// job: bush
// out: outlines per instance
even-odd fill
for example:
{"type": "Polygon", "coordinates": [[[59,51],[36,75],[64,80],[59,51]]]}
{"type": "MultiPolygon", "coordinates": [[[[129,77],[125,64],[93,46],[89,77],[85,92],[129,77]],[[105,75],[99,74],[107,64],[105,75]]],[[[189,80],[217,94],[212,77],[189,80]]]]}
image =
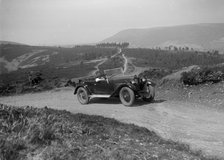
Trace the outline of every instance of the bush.
{"type": "Polygon", "coordinates": [[[0,142],[0,159],[3,160],[10,160],[23,159],[23,156],[20,154],[18,153],[22,150],[23,150],[27,148],[24,140],[23,140],[16,138],[17,139],[13,139],[9,141],[10,140],[5,140],[1,139],[0,142]]]}
{"type": "Polygon", "coordinates": [[[203,67],[205,68],[201,68],[193,70],[189,72],[184,72],[182,75],[182,80],[185,85],[196,85],[205,83],[209,82],[214,83],[220,82],[220,81],[224,80],[224,74],[222,70],[221,69],[217,69],[217,67],[203,67]]]}
{"type": "Polygon", "coordinates": [[[168,75],[172,73],[172,70],[166,69],[152,68],[154,69],[150,69],[139,74],[140,77],[144,77],[154,80],[158,80],[167,75],[168,75]]]}
{"type": "Polygon", "coordinates": [[[43,125],[34,125],[30,127],[30,131],[28,133],[28,138],[30,143],[35,144],[48,144],[48,146],[51,142],[51,141],[56,139],[53,131],[49,126],[47,127],[43,125]]]}

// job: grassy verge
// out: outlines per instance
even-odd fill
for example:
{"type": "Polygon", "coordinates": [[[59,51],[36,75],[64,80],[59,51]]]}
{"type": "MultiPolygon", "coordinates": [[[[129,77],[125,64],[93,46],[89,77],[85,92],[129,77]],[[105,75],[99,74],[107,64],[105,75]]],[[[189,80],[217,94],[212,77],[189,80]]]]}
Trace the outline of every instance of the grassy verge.
{"type": "Polygon", "coordinates": [[[113,119],[101,117],[102,116],[93,116],[81,114],[71,114],[70,112],[50,109],[46,107],[41,109],[29,107],[23,107],[23,108],[0,105],[0,160],[37,159],[67,159],[65,160],[74,159],[173,159],[210,159],[203,156],[201,152],[197,152],[190,150],[188,145],[178,143],[171,141],[164,140],[155,133],[144,128],[129,124],[121,123],[113,119]]]}

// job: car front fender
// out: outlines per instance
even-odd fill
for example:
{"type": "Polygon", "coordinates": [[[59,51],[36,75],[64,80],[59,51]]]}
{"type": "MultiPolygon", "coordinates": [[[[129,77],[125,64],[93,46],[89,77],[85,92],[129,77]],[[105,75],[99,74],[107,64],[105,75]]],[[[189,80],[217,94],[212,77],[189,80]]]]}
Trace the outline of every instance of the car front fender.
{"type": "Polygon", "coordinates": [[[115,97],[118,96],[121,89],[121,88],[125,87],[129,87],[131,89],[135,92],[137,91],[136,86],[132,85],[134,84],[129,83],[127,84],[123,84],[119,85],[111,95],[111,97],[115,97]]]}
{"type": "Polygon", "coordinates": [[[156,85],[156,83],[150,80],[147,80],[147,84],[152,86],[155,87],[156,85]]]}

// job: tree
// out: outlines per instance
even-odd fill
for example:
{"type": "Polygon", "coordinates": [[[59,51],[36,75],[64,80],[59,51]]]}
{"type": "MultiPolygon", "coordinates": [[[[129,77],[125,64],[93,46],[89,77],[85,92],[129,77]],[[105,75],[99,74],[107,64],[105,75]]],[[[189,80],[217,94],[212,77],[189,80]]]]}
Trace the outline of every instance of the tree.
{"type": "Polygon", "coordinates": [[[214,53],[214,55],[217,55],[215,56],[219,55],[219,51],[217,50],[215,50],[214,53]]]}
{"type": "Polygon", "coordinates": [[[178,51],[178,49],[175,45],[174,47],[174,50],[177,51],[178,51]]]}

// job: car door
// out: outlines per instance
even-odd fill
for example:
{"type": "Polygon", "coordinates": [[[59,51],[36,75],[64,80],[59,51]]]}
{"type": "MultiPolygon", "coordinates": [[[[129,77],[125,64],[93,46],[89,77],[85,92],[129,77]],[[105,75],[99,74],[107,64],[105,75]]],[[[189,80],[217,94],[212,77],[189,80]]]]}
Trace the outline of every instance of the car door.
{"type": "Polygon", "coordinates": [[[97,94],[110,95],[113,91],[112,87],[111,86],[107,80],[102,80],[104,81],[99,81],[94,83],[94,93],[97,94]]]}

